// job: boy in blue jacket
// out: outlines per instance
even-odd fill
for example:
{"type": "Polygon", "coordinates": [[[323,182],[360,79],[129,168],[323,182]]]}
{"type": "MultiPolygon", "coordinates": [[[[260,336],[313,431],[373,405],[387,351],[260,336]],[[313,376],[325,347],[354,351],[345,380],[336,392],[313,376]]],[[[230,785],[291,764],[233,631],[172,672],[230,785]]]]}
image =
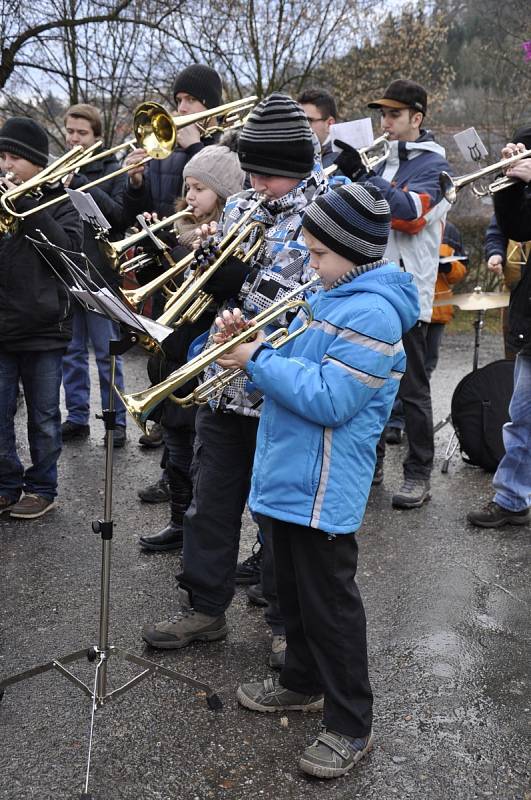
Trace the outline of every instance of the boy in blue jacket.
{"type": "MultiPolygon", "coordinates": [[[[314,319],[306,332],[278,351],[263,341],[262,335],[227,352],[219,364],[244,369],[252,383],[266,395],[259,427],[249,505],[272,529],[278,596],[286,627],[287,643],[286,662],[279,679],[241,685],[236,694],[241,705],[256,711],[298,710],[323,711],[323,729],[303,754],[299,766],[308,774],[329,779],[345,774],[372,748],[372,694],[368,674],[364,607],[356,584],[357,545],[354,533],[361,524],[373,476],[377,442],[386,423],[406,364],[401,336],[418,320],[418,293],[411,276],[383,258],[390,230],[391,210],[379,190],[369,184],[351,184],[317,198],[304,212],[303,228],[313,267],[322,280],[323,290],[310,299],[314,319]]],[[[241,325],[238,310],[218,318],[219,340],[241,325]]],[[[291,330],[303,324],[298,316],[292,323],[291,330]]]]}

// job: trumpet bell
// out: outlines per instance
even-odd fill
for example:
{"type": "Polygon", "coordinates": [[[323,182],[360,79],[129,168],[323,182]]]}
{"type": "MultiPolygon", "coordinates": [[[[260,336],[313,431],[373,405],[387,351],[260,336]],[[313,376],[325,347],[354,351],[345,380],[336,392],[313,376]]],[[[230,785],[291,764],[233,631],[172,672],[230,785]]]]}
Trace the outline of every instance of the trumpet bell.
{"type": "Polygon", "coordinates": [[[456,202],[457,196],[457,188],[456,184],[454,180],[448,173],[443,171],[439,177],[439,184],[443,195],[448,202],[452,204],[456,202]]]}
{"type": "Polygon", "coordinates": [[[161,104],[150,101],[139,104],[134,113],[133,127],[137,143],[154,159],[164,159],[169,156],[175,147],[176,139],[176,130],[172,118],[161,104]]]}

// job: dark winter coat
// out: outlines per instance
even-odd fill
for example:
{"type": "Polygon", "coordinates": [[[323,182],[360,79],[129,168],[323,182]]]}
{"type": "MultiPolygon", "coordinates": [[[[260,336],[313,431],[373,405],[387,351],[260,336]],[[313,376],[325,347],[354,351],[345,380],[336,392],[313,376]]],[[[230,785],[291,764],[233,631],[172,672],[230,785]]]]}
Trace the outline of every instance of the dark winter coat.
{"type": "MultiPolygon", "coordinates": [[[[501,231],[508,238],[521,242],[531,240],[531,185],[518,181],[515,185],[494,194],[494,204],[496,217],[501,231]]],[[[522,275],[520,280],[512,290],[509,308],[509,330],[508,341],[514,349],[528,356],[531,355],[531,255],[522,269],[522,275]]]]}
{"type": "MultiPolygon", "coordinates": [[[[67,289],[31,243],[26,239],[26,235],[38,239],[38,229],[54,244],[66,249],[79,251],[83,244],[83,227],[80,217],[70,201],[66,200],[34,214],[21,222],[16,234],[4,234],[0,240],[0,349],[7,351],[42,351],[50,349],[65,349],[71,337],[71,305],[67,289]]],[[[17,211],[26,211],[39,204],[34,198],[22,197],[16,204],[17,211]]],[[[45,190],[42,202],[64,192],[63,186],[51,190],[45,190]]],[[[61,263],[50,253],[49,257],[61,271],[61,263]]]]}
{"type": "MultiPolygon", "coordinates": [[[[88,191],[111,226],[110,239],[115,241],[123,238],[126,225],[122,207],[126,178],[125,174],[107,180],[88,191]]],[[[94,230],[89,224],[84,223],[84,252],[92,263],[107,282],[114,286],[119,284],[119,274],[112,269],[109,262],[95,237],[94,230]]],[[[119,168],[119,164],[116,158],[112,155],[94,162],[82,168],[73,178],[69,188],[78,189],[84,185],[111,173],[119,168]]],[[[100,284],[99,277],[92,272],[92,277],[100,284]]]]}

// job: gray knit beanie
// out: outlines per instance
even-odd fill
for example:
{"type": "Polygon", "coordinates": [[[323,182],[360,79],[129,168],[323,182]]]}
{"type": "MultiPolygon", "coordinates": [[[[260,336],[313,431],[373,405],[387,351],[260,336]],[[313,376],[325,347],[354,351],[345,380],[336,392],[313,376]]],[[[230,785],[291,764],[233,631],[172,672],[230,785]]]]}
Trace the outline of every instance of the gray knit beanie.
{"type": "Polygon", "coordinates": [[[242,171],[237,153],[223,145],[214,145],[206,147],[190,159],[183,170],[183,178],[185,182],[188,177],[195,178],[213,191],[224,200],[242,190],[246,174],[242,171]]]}

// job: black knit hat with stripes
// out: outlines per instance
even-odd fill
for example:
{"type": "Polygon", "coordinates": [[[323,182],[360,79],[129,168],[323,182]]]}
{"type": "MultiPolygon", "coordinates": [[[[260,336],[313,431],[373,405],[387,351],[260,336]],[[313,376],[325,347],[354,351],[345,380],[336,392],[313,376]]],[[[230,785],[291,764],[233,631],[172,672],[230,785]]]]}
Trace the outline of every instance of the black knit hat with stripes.
{"type": "Polygon", "coordinates": [[[247,172],[303,179],[310,174],[314,161],[314,149],[311,130],[305,113],[300,105],[287,95],[273,93],[257,105],[250,114],[241,132],[238,144],[238,154],[242,168],[247,172]]]}
{"type": "Polygon", "coordinates": [[[0,130],[0,152],[6,152],[25,159],[33,164],[43,167],[47,165],[49,152],[48,137],[46,131],[35,121],[27,117],[12,117],[6,121],[0,130]]]}
{"type": "Polygon", "coordinates": [[[366,264],[379,260],[383,257],[387,244],[390,231],[391,215],[389,204],[378,189],[369,183],[365,184],[353,183],[327,192],[320,196],[305,209],[302,223],[304,228],[324,245],[356,265],[366,264]]]}

